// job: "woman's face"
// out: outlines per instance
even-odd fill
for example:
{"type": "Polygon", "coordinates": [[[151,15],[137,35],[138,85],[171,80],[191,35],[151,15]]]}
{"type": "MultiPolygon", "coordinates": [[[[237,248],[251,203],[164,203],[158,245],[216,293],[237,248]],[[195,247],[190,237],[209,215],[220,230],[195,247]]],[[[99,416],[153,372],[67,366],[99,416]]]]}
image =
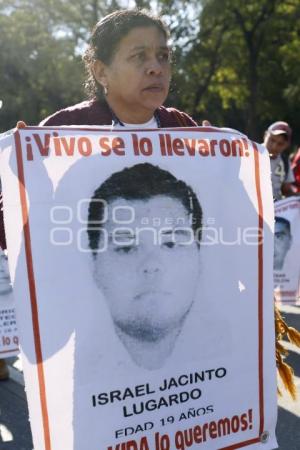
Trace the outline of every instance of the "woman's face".
{"type": "Polygon", "coordinates": [[[107,98],[108,102],[120,120],[131,123],[141,123],[150,119],[156,108],[162,105],[168,94],[170,79],[170,52],[165,38],[162,32],[154,26],[152,27],[140,27],[132,29],[121,41],[112,61],[108,66],[104,66],[102,79],[107,87],[107,98]]]}

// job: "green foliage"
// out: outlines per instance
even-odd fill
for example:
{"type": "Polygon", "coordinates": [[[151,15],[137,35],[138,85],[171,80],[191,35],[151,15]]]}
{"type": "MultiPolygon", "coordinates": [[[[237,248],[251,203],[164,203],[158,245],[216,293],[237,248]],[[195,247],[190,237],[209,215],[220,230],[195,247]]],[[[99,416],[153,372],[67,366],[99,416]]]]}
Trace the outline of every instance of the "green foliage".
{"type": "Polygon", "coordinates": [[[24,120],[30,124],[36,124],[43,118],[61,108],[75,103],[85,99],[83,88],[84,72],[80,54],[83,50],[83,44],[86,40],[92,26],[101,14],[106,14],[111,5],[101,8],[96,0],[90,3],[79,0],[70,1],[44,0],[5,1],[0,0],[0,27],[1,33],[0,56],[0,99],[4,102],[0,114],[0,130],[4,130],[15,126],[17,120],[24,120]]]}
{"type": "MultiPolygon", "coordinates": [[[[241,129],[255,139],[260,139],[267,124],[276,120],[290,120],[297,135],[297,115],[299,118],[300,66],[299,40],[300,36],[300,4],[298,0],[250,0],[246,3],[242,0],[202,0],[203,8],[199,17],[199,31],[189,51],[181,60],[175,78],[178,84],[185,85],[183,104],[199,119],[208,118],[212,123],[230,126],[241,129]]],[[[175,104],[177,99],[173,96],[175,104]]]]}
{"type": "MultiPolygon", "coordinates": [[[[300,115],[300,0],[201,0],[152,0],[150,9],[162,14],[171,31],[174,50],[174,66],[172,86],[168,102],[191,113],[198,120],[208,119],[214,124],[221,126],[230,126],[246,132],[254,139],[261,139],[264,129],[270,122],[282,119],[290,122],[300,140],[297,119],[300,115]]],[[[104,15],[119,7],[119,0],[0,0],[0,28],[1,32],[0,53],[0,99],[4,101],[0,116],[0,131],[14,126],[17,120],[24,120],[30,123],[38,123],[42,118],[58,109],[85,99],[83,88],[83,68],[81,56],[92,26],[104,15]]],[[[150,4],[144,0],[136,0],[135,5],[146,8],[150,4]]],[[[126,7],[126,2],[122,0],[121,4],[126,7]]]]}

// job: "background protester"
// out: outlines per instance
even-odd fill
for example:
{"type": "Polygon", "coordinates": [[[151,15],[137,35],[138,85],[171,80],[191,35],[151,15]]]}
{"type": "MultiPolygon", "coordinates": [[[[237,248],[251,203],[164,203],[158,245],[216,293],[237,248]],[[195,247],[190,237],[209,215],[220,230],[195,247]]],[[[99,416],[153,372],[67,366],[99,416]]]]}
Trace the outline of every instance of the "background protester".
{"type": "Polygon", "coordinates": [[[293,185],[294,177],[290,164],[288,155],[286,151],[289,147],[291,143],[292,131],[288,123],[281,121],[277,121],[270,125],[265,133],[263,145],[267,148],[270,156],[271,170],[271,177],[273,192],[273,196],[274,200],[278,200],[284,196],[294,195],[297,191],[296,187],[293,185]]]}

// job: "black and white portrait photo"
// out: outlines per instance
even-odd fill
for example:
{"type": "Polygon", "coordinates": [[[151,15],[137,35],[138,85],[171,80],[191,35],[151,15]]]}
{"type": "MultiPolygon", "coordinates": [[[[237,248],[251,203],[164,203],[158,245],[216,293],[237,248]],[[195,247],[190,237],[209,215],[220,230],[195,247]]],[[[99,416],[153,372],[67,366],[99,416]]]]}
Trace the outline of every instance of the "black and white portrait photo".
{"type": "Polygon", "coordinates": [[[151,370],[162,367],[176,344],[176,340],[193,305],[198,284],[200,268],[199,261],[201,234],[202,209],[194,192],[188,185],[174,177],[170,172],[148,163],[142,163],[122,170],[113,174],[97,188],[89,205],[88,228],[88,237],[93,260],[93,276],[96,284],[103,294],[108,306],[116,333],[133,360],[137,365],[151,370]]]}

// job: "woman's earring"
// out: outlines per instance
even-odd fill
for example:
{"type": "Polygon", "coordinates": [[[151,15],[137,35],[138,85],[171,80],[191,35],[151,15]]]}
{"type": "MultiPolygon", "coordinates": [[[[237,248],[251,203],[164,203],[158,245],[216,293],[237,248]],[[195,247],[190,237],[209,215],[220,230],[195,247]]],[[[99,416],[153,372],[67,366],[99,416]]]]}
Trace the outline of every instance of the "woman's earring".
{"type": "Polygon", "coordinates": [[[106,85],[103,85],[103,91],[105,96],[107,96],[108,92],[108,89],[106,85]]]}

